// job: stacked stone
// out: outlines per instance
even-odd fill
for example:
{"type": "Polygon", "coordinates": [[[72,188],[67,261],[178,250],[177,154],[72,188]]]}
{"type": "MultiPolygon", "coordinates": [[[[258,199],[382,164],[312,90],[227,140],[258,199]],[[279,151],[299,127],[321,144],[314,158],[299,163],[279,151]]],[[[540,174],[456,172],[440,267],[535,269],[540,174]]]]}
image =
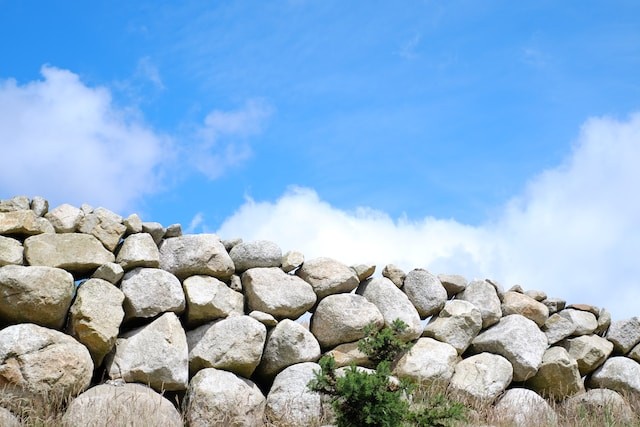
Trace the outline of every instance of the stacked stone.
{"type": "Polygon", "coordinates": [[[90,425],[110,414],[110,424],[125,424],[127,418],[146,417],[150,425],[183,425],[180,413],[161,393],[174,392],[184,396],[182,411],[188,425],[208,425],[212,422],[262,425],[265,418],[277,425],[307,425],[324,420],[329,412],[320,395],[307,389],[323,353],[333,355],[339,367],[353,363],[369,369],[373,364],[356,347],[369,323],[381,328],[399,318],[409,326],[401,337],[415,345],[394,364],[395,376],[447,387],[462,398],[495,403],[496,410],[525,417],[527,408],[550,423],[555,415],[544,398],[575,406],[614,402],[630,413],[620,394],[640,392],[640,317],[614,322],[606,310],[582,304],[568,305],[539,291],[525,291],[518,285],[506,291],[493,280],[467,280],[457,275],[435,275],[421,268],[406,273],[392,265],[385,266],[380,277],[373,277],[375,265],[348,266],[329,258],[306,260],[300,252],[283,252],[274,242],[263,241],[222,240],[215,234],[182,235],[180,226],[143,222],[135,213],[125,218],[106,209],[64,204],[49,211],[46,199],[17,197],[0,203],[0,386],[6,396],[0,416],[3,421],[52,395],[73,398],[64,417],[68,425],[90,425]],[[309,329],[297,320],[310,318],[309,329]],[[142,402],[134,407],[124,407],[131,401],[142,402]]]}

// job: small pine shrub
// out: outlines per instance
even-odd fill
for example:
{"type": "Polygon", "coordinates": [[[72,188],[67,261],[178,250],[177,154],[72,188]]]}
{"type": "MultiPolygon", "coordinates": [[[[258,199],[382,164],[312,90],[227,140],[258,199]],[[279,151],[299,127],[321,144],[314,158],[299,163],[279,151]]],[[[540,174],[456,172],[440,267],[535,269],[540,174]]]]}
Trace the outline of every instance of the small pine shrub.
{"type": "Polygon", "coordinates": [[[385,361],[392,362],[401,354],[412,346],[412,343],[406,343],[398,338],[409,326],[401,320],[397,319],[392,322],[391,327],[385,327],[379,331],[374,323],[370,324],[364,328],[365,337],[358,342],[358,349],[367,355],[376,366],[381,362],[385,361]]]}

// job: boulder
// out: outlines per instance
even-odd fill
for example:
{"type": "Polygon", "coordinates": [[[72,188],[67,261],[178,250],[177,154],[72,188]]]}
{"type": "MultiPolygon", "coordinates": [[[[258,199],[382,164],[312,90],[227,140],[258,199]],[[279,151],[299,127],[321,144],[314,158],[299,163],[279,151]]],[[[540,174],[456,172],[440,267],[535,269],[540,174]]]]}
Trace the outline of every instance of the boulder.
{"type": "Polygon", "coordinates": [[[86,234],[72,233],[64,234],[43,234],[27,238],[24,243],[24,252],[25,258],[29,265],[34,265],[61,268],[74,273],[87,273],[106,263],[112,262],[116,259],[113,254],[104,247],[95,237],[86,234]]]}
{"type": "MultiPolygon", "coordinates": [[[[528,290],[524,292],[524,294],[535,300],[539,302],[541,302],[547,299],[547,295],[545,292],[538,290],[528,290]]],[[[547,310],[549,310],[548,308],[547,306],[547,310]]]]}
{"type": "Polygon", "coordinates": [[[598,325],[595,315],[587,311],[572,309],[564,309],[557,314],[569,320],[575,325],[575,329],[572,335],[574,336],[587,335],[593,334],[598,325]]]}
{"type": "Polygon", "coordinates": [[[17,240],[12,238],[0,236],[0,267],[7,265],[23,265],[23,255],[24,249],[21,243],[17,240]]]}
{"type": "Polygon", "coordinates": [[[397,377],[409,379],[417,382],[421,384],[446,384],[451,378],[458,360],[458,354],[455,348],[448,344],[437,341],[431,338],[419,338],[412,348],[400,358],[395,365],[393,372],[397,377]]]}
{"type": "Polygon", "coordinates": [[[42,217],[47,213],[49,208],[49,204],[47,200],[39,196],[35,196],[30,203],[30,208],[38,217],[42,217]]]}
{"type": "Polygon", "coordinates": [[[181,224],[175,223],[177,224],[172,224],[167,227],[165,232],[163,238],[169,238],[178,237],[182,236],[182,228],[181,224]]]}
{"type": "Polygon", "coordinates": [[[337,368],[344,367],[354,364],[358,366],[370,368],[375,368],[373,363],[366,354],[358,349],[358,342],[353,342],[339,345],[326,353],[325,355],[333,357],[337,368]]]}
{"type": "Polygon", "coordinates": [[[217,319],[226,317],[232,315],[240,315],[244,314],[244,295],[231,289],[224,283],[214,277],[208,276],[197,275],[186,278],[183,282],[183,288],[186,299],[186,316],[187,324],[193,326],[202,324],[217,319]]]}
{"type": "Polygon", "coordinates": [[[213,368],[208,368],[200,371],[193,377],[189,385],[184,403],[185,421],[190,427],[223,426],[236,426],[259,427],[264,425],[263,420],[266,403],[266,399],[256,385],[251,381],[226,371],[213,368]]]}
{"type": "Polygon", "coordinates": [[[640,394],[640,363],[626,357],[620,356],[608,358],[603,365],[593,373],[588,383],[589,388],[605,388],[613,390],[623,394],[627,393],[640,394]]]}
{"type": "Polygon", "coordinates": [[[398,288],[402,288],[403,284],[406,274],[402,269],[393,264],[388,264],[383,268],[382,272],[382,276],[387,278],[393,282],[398,288]]]}
{"type": "Polygon", "coordinates": [[[234,264],[217,235],[213,234],[200,234],[198,235],[185,235],[168,239],[164,239],[160,245],[160,267],[182,279],[192,275],[209,275],[223,280],[229,278],[234,272],[234,264]]]}
{"type": "Polygon", "coordinates": [[[98,239],[109,251],[113,252],[126,232],[126,226],[122,225],[123,220],[122,217],[104,208],[97,208],[92,213],[83,215],[79,223],[77,229],[79,232],[92,235],[98,239]]]}
{"type": "Polygon", "coordinates": [[[124,315],[122,305],[125,297],[122,291],[110,283],[100,279],[89,279],[78,287],[75,299],[69,313],[68,333],[87,347],[92,357],[95,366],[100,366],[105,355],[110,352],[116,341],[124,315]]]}
{"type": "Polygon", "coordinates": [[[166,229],[160,223],[156,222],[142,222],[142,232],[150,234],[156,244],[160,244],[166,233],[166,229]]]}
{"type": "Polygon", "coordinates": [[[374,324],[378,330],[384,326],[384,319],[377,307],[361,295],[349,294],[336,294],[328,296],[320,301],[311,319],[310,329],[323,348],[333,347],[339,344],[355,341],[365,336],[364,328],[370,324],[374,324]]]}
{"type": "Polygon", "coordinates": [[[265,414],[269,424],[285,427],[291,427],[321,425],[324,417],[323,402],[321,394],[310,390],[308,386],[309,382],[315,378],[315,373],[320,371],[320,367],[317,363],[307,362],[289,366],[277,375],[267,397],[265,414]]]}
{"type": "Polygon", "coordinates": [[[577,361],[581,377],[592,372],[601,365],[609,357],[613,350],[613,344],[604,338],[594,335],[584,335],[578,337],[567,339],[559,344],[566,349],[570,357],[577,361]]]}
{"type": "Polygon", "coordinates": [[[375,265],[365,264],[357,264],[350,267],[356,274],[360,282],[365,280],[371,277],[375,273],[376,267],[375,265]]]}
{"type": "Polygon", "coordinates": [[[431,337],[451,345],[457,350],[458,354],[464,353],[471,343],[481,330],[482,324],[482,319],[480,311],[477,307],[468,301],[460,300],[452,300],[446,302],[439,314],[430,321],[424,329],[423,336],[431,337]]]}
{"type": "Polygon", "coordinates": [[[414,269],[408,273],[404,279],[404,285],[403,290],[420,315],[423,319],[438,313],[443,307],[447,299],[447,292],[437,277],[423,269],[414,269]]]}
{"type": "Polygon", "coordinates": [[[281,261],[281,268],[287,273],[293,271],[301,266],[304,262],[304,256],[301,252],[295,251],[289,251],[283,255],[281,261]]]}
{"type": "Polygon", "coordinates": [[[556,413],[546,400],[532,390],[521,388],[514,388],[506,391],[495,406],[494,411],[495,417],[503,421],[507,425],[532,427],[543,426],[556,426],[558,421],[556,413]]]}
{"type": "Polygon", "coordinates": [[[276,326],[278,322],[276,318],[271,315],[270,314],[258,311],[251,311],[248,315],[266,326],[264,327],[270,328],[276,326]]]}
{"type": "Polygon", "coordinates": [[[628,353],[627,357],[628,357],[636,361],[636,362],[640,362],[640,344],[638,344],[628,353]]]}
{"type": "Polygon", "coordinates": [[[106,357],[105,362],[108,374],[111,379],[122,379],[127,382],[139,382],[150,386],[157,391],[178,391],[187,389],[189,370],[187,341],[185,333],[175,313],[171,312],[164,314],[149,324],[121,335],[116,341],[114,350],[106,357]]]}
{"type": "Polygon", "coordinates": [[[554,312],[546,321],[542,328],[543,331],[547,337],[549,345],[552,345],[574,334],[576,326],[572,321],[554,312]]]}
{"type": "Polygon", "coordinates": [[[640,342],[640,317],[633,317],[628,319],[612,322],[606,335],[607,340],[613,343],[614,351],[618,354],[626,354],[636,345],[640,342]]]}
{"type": "Polygon", "coordinates": [[[549,348],[544,354],[542,362],[536,374],[527,380],[527,386],[543,396],[560,400],[580,392],[584,392],[584,384],[581,378],[577,363],[563,347],[554,346],[549,348]]]}
{"type": "Polygon", "coordinates": [[[598,325],[594,333],[595,334],[600,336],[604,336],[607,332],[611,324],[612,320],[610,312],[602,307],[597,317],[598,319],[598,325]]]}
{"type": "Polygon", "coordinates": [[[546,336],[537,326],[534,322],[521,315],[515,314],[503,317],[495,326],[479,334],[472,342],[472,348],[474,352],[488,352],[501,355],[511,362],[514,369],[514,381],[523,381],[533,376],[542,362],[543,355],[548,346],[546,336]]]}
{"type": "Polygon", "coordinates": [[[297,318],[316,304],[316,296],[311,285],[298,277],[286,274],[280,268],[272,267],[270,268],[254,268],[246,271],[241,277],[242,285],[249,310],[257,310],[270,314],[279,319],[286,318],[297,318]]]}
{"type": "Polygon", "coordinates": [[[203,368],[214,368],[227,370],[247,378],[251,377],[261,359],[267,333],[265,326],[250,316],[241,315],[231,317],[206,324],[187,333],[187,340],[189,348],[189,368],[192,375],[203,368]]]}
{"type": "Polygon", "coordinates": [[[229,255],[234,263],[236,272],[239,274],[251,268],[264,267],[280,267],[282,262],[282,252],[279,246],[270,241],[262,240],[248,242],[243,242],[236,245],[229,251],[229,255]]]}
{"type": "Polygon", "coordinates": [[[501,308],[503,317],[504,316],[512,314],[519,314],[533,321],[540,327],[545,323],[549,316],[549,311],[547,306],[524,294],[515,292],[505,292],[501,308]]]}
{"type": "Polygon", "coordinates": [[[40,234],[44,232],[42,219],[35,215],[34,211],[28,210],[16,210],[18,211],[0,212],[0,235],[33,235],[40,234]]]}
{"type": "Polygon", "coordinates": [[[408,327],[400,338],[406,341],[411,341],[416,339],[421,336],[423,328],[420,322],[419,314],[408,298],[406,294],[399,289],[387,278],[371,278],[361,283],[356,292],[358,294],[363,296],[372,303],[376,305],[384,318],[385,326],[391,326],[396,319],[402,320],[408,327]]]}
{"type": "Polygon", "coordinates": [[[345,265],[335,260],[328,258],[316,258],[305,262],[296,272],[297,275],[311,285],[318,298],[321,299],[331,294],[344,293],[350,292],[358,286],[359,282],[358,277],[352,269],[345,265]]]}
{"type": "Polygon", "coordinates": [[[159,259],[159,250],[151,235],[147,233],[138,233],[130,235],[124,240],[116,258],[116,262],[122,266],[125,271],[131,270],[136,267],[143,267],[158,268],[160,264],[159,259]]]}
{"type": "Polygon", "coordinates": [[[91,388],[74,399],[66,410],[62,420],[64,427],[107,426],[123,426],[146,425],[151,426],[182,427],[183,425],[180,413],[169,400],[145,385],[132,383],[125,383],[109,382],[91,388]]]}
{"type": "Polygon", "coordinates": [[[46,214],[45,217],[51,223],[54,228],[56,233],[71,233],[75,232],[83,216],[82,211],[78,208],[68,204],[64,204],[57,207],[46,214]]]}
{"type": "Polygon", "coordinates": [[[185,298],[181,283],[175,276],[168,272],[160,269],[139,267],[127,272],[124,276],[121,283],[121,289],[125,296],[124,306],[126,319],[154,317],[161,313],[171,311],[180,314],[185,310],[185,298]]]}
{"type": "Polygon", "coordinates": [[[30,201],[28,197],[24,196],[16,196],[10,199],[0,200],[0,212],[8,212],[24,210],[30,210],[30,201]]]}
{"type": "Polygon", "coordinates": [[[459,362],[456,366],[452,377],[449,384],[449,390],[466,400],[492,402],[505,390],[512,381],[513,373],[513,368],[507,359],[501,356],[489,353],[481,353],[469,357],[459,362]]]}
{"type": "Polygon", "coordinates": [[[624,425],[631,425],[635,417],[630,406],[618,392],[604,388],[599,389],[592,389],[582,393],[569,397],[563,404],[563,408],[569,415],[573,414],[580,418],[602,419],[603,421],[609,418],[613,418],[620,421],[624,425]]]}
{"type": "Polygon", "coordinates": [[[105,280],[110,283],[117,285],[120,281],[124,275],[124,270],[121,265],[112,262],[101,265],[95,271],[91,277],[93,278],[105,280]]]}
{"type": "Polygon", "coordinates": [[[268,332],[261,361],[257,369],[257,374],[261,377],[267,379],[271,379],[284,369],[289,366],[303,362],[316,362],[321,356],[320,346],[317,340],[308,330],[298,323],[288,319],[284,319],[277,324],[273,329],[268,332]]]}
{"type": "Polygon", "coordinates": [[[123,220],[123,225],[125,225],[127,234],[133,234],[142,232],[142,220],[136,213],[129,215],[129,216],[123,220]]]}
{"type": "Polygon", "coordinates": [[[593,314],[597,318],[600,312],[600,308],[596,306],[588,304],[570,304],[566,306],[566,308],[589,312],[593,314]]]}
{"type": "Polygon", "coordinates": [[[475,280],[466,286],[464,291],[458,294],[456,298],[472,303],[480,310],[483,322],[482,327],[484,329],[498,322],[502,316],[501,306],[501,302],[496,290],[495,286],[484,280],[475,280]]]}
{"type": "Polygon", "coordinates": [[[0,406],[0,424],[4,427],[21,427],[21,424],[18,418],[13,413],[6,409],[0,406]]]}
{"type": "Polygon", "coordinates": [[[465,290],[468,283],[466,279],[462,275],[440,274],[437,277],[447,292],[447,296],[449,299],[461,292],[465,290]]]}
{"type": "Polygon", "coordinates": [[[552,315],[559,312],[564,309],[566,305],[566,301],[558,298],[546,298],[545,300],[541,301],[549,310],[549,314],[552,315]]]}
{"type": "Polygon", "coordinates": [[[57,402],[80,393],[90,385],[94,367],[88,350],[73,338],[61,332],[28,323],[23,323],[6,327],[0,331],[0,390],[2,390],[3,403],[9,409],[16,411],[41,407],[46,403],[57,402]]]}
{"type": "Polygon", "coordinates": [[[38,266],[25,266],[9,265],[0,268],[0,320],[9,323],[24,323],[28,322],[60,330],[64,325],[69,308],[71,304],[75,290],[73,276],[62,269],[38,266]]]}

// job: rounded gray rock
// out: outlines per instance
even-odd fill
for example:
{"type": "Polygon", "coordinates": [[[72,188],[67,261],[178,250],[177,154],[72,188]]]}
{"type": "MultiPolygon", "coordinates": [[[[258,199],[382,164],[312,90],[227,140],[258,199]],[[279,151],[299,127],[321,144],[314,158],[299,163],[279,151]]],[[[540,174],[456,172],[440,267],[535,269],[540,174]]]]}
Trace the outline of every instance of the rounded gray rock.
{"type": "Polygon", "coordinates": [[[503,300],[501,307],[502,315],[519,314],[535,322],[540,327],[545,323],[549,316],[549,309],[543,304],[524,294],[512,291],[504,293],[503,300]]]}
{"type": "Polygon", "coordinates": [[[571,358],[577,361],[581,377],[592,372],[601,365],[611,354],[614,347],[612,343],[606,339],[595,335],[584,335],[578,337],[567,339],[559,343],[566,349],[571,358]]]}
{"type": "Polygon", "coordinates": [[[296,272],[297,275],[311,285],[318,298],[321,299],[331,294],[344,293],[350,292],[358,286],[360,282],[355,272],[348,266],[330,258],[316,258],[305,262],[296,272]]]}
{"type": "Polygon", "coordinates": [[[563,347],[554,346],[545,351],[542,361],[538,370],[535,375],[527,380],[526,385],[543,396],[558,400],[562,400],[570,396],[584,391],[584,384],[580,375],[577,362],[568,353],[563,347]]]}
{"type": "Polygon", "coordinates": [[[569,320],[575,325],[575,329],[572,335],[574,336],[587,335],[592,334],[597,329],[598,323],[595,315],[587,311],[572,309],[564,309],[557,314],[569,320]]]}
{"type": "Polygon", "coordinates": [[[404,285],[403,290],[420,315],[423,319],[438,313],[443,307],[447,299],[447,292],[438,278],[434,275],[423,269],[414,269],[408,273],[404,279],[404,285]]]}
{"type": "Polygon", "coordinates": [[[612,322],[605,337],[613,343],[615,351],[620,354],[626,354],[636,345],[640,342],[640,317],[634,317],[624,320],[612,322]]]}
{"type": "Polygon", "coordinates": [[[121,283],[121,289],[125,296],[124,306],[126,319],[137,318],[151,318],[161,313],[171,311],[179,314],[184,311],[186,302],[185,297],[181,283],[175,276],[168,272],[160,269],[139,267],[128,272],[124,276],[121,283]]]}
{"type": "Polygon", "coordinates": [[[482,324],[482,317],[479,309],[470,302],[462,300],[452,300],[446,302],[439,314],[430,321],[424,329],[423,336],[431,337],[451,345],[457,350],[458,354],[464,353],[471,343],[481,330],[482,324]]]}
{"type": "Polygon", "coordinates": [[[0,236],[0,267],[7,265],[22,265],[23,263],[24,249],[21,243],[17,240],[12,238],[0,236]]]}
{"type": "Polygon", "coordinates": [[[52,225],[57,233],[72,233],[76,230],[83,215],[82,211],[78,208],[68,204],[63,204],[48,212],[45,216],[52,225]]]}
{"type": "Polygon", "coordinates": [[[461,395],[465,399],[484,401],[492,402],[508,387],[512,380],[513,374],[513,368],[509,361],[501,356],[489,353],[482,353],[468,357],[461,361],[455,366],[455,370],[449,384],[449,389],[457,395],[461,395]]]}
{"type": "Polygon", "coordinates": [[[472,303],[480,310],[483,321],[482,329],[486,328],[498,322],[502,318],[501,302],[495,286],[484,280],[475,280],[466,286],[464,291],[458,294],[456,298],[472,303]]]}
{"type": "Polygon", "coordinates": [[[116,258],[116,262],[122,266],[125,271],[129,270],[136,267],[142,267],[159,268],[159,250],[151,235],[147,233],[137,233],[129,236],[124,240],[116,258]]]}
{"type": "Polygon", "coordinates": [[[208,276],[197,275],[186,278],[183,282],[183,288],[186,299],[186,319],[188,325],[199,325],[214,320],[232,315],[240,315],[244,314],[244,295],[231,289],[224,283],[214,277],[208,276]]]}
{"type": "Polygon", "coordinates": [[[563,407],[566,412],[582,417],[591,417],[597,420],[605,414],[615,414],[615,419],[619,420],[624,423],[632,424],[634,417],[633,410],[627,402],[618,392],[604,388],[592,389],[585,392],[573,396],[567,399],[563,403],[563,407]]]}
{"type": "Polygon", "coordinates": [[[223,280],[233,275],[235,270],[233,262],[217,235],[213,234],[200,234],[196,235],[186,235],[162,240],[160,247],[160,267],[182,279],[192,275],[209,275],[223,280]]]}
{"type": "Polygon", "coordinates": [[[506,391],[494,408],[494,413],[496,413],[499,419],[503,420],[513,426],[553,426],[557,425],[557,414],[545,399],[533,391],[525,388],[514,388],[506,391]]]}
{"type": "Polygon", "coordinates": [[[620,356],[609,358],[602,366],[593,373],[588,384],[590,388],[607,388],[622,393],[633,393],[640,394],[640,363],[626,357],[620,356]]]}
{"type": "Polygon", "coordinates": [[[243,242],[236,245],[229,251],[229,255],[234,263],[237,275],[251,268],[264,267],[280,267],[282,262],[282,252],[279,246],[270,241],[262,240],[243,242]]]}
{"type": "Polygon", "coordinates": [[[29,265],[35,265],[61,268],[74,273],[87,273],[106,263],[113,262],[115,258],[114,254],[105,248],[99,240],[93,236],[87,234],[73,233],[65,234],[41,234],[26,239],[24,243],[25,253],[25,258],[29,265]]]}
{"type": "Polygon", "coordinates": [[[420,338],[411,348],[411,349],[398,360],[393,371],[394,375],[400,378],[406,378],[421,384],[446,384],[451,378],[454,372],[454,369],[459,360],[457,352],[451,345],[437,341],[431,338],[420,338]]]}

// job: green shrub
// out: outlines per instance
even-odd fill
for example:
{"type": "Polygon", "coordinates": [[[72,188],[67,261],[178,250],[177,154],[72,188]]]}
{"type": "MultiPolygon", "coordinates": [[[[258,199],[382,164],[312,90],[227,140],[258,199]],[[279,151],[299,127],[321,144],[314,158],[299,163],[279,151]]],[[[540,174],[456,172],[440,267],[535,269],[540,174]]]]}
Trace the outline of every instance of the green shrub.
{"type": "Polygon", "coordinates": [[[411,347],[413,343],[406,343],[398,338],[409,326],[401,320],[397,319],[392,322],[391,327],[385,327],[380,330],[377,329],[375,324],[369,324],[364,328],[365,337],[358,342],[358,349],[367,355],[372,362],[376,365],[383,361],[393,362],[399,355],[411,347]]]}

